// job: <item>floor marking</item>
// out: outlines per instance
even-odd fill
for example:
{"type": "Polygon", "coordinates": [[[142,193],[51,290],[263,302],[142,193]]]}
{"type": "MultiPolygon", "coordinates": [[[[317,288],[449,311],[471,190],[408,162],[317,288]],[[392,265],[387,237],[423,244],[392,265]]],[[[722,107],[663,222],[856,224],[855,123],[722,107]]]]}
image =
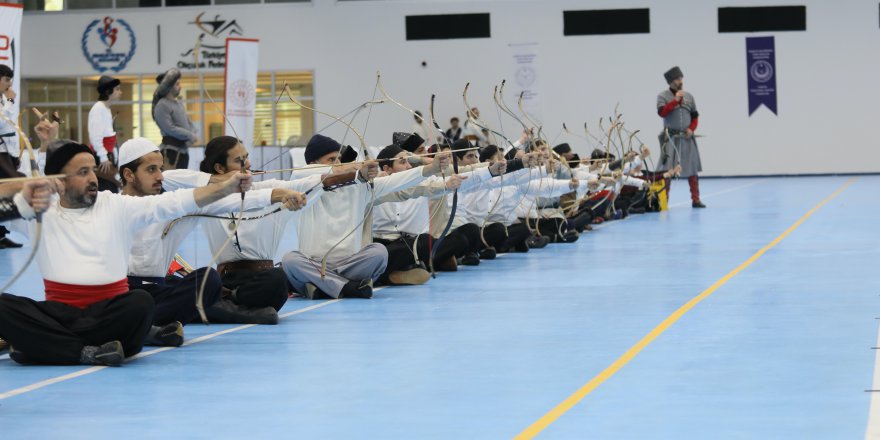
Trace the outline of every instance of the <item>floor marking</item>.
{"type": "Polygon", "coordinates": [[[858,179],[853,178],[815,206],[772,241],[698,295],[691,299],[670,315],[604,370],[516,436],[515,439],[531,439],[541,432],[572,408],[627,364],[645,348],[695,306],[708,297],[737,274],[751,265],[765,253],[779,243],[823,206],[835,198],[858,179]]]}
{"type": "MultiPolygon", "coordinates": [[[[761,183],[765,182],[767,179],[762,179],[747,184],[741,185],[723,190],[707,194],[702,196],[701,198],[706,197],[706,198],[734,191],[761,183]]],[[[669,208],[689,205],[693,202],[690,201],[686,201],[673,204],[668,206],[669,208]]]]}
{"type": "MultiPolygon", "coordinates": [[[[0,400],[2,400],[42,388],[51,385],[69,380],[100,371],[110,367],[104,366],[94,366],[85,369],[48,379],[32,384],[5,392],[0,393],[0,400]]],[[[256,326],[258,324],[246,324],[213,333],[197,337],[184,342],[183,347],[203,342],[225,334],[235,332],[256,326]]],[[[333,299],[300,309],[289,312],[279,315],[279,319],[281,319],[300,314],[326,306],[341,301],[341,299],[333,299]]],[[[154,350],[144,351],[125,360],[127,362],[178,348],[176,347],[162,347],[154,350]]],[[[373,290],[380,290],[384,287],[379,287],[373,290]]],[[[8,354],[4,356],[8,359],[8,354]]]]}

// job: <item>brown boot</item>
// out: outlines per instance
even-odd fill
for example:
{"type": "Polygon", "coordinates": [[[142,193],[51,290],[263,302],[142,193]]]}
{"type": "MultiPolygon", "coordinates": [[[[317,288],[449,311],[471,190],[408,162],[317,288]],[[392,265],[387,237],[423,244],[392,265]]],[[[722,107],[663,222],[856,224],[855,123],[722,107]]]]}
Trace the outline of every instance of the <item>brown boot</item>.
{"type": "Polygon", "coordinates": [[[388,276],[389,282],[393,285],[420,285],[426,283],[430,278],[430,273],[422,267],[417,266],[404,270],[391,272],[388,276]]]}
{"type": "Polygon", "coordinates": [[[453,272],[457,271],[457,262],[455,257],[453,256],[444,261],[440,262],[434,262],[434,268],[436,271],[449,272],[453,272]]]}

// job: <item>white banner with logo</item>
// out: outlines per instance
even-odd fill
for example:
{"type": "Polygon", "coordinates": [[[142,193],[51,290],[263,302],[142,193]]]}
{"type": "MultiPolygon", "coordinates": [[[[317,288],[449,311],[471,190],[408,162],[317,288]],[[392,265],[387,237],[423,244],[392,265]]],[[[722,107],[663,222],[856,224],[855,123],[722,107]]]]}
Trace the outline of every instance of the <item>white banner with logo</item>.
{"type": "Polygon", "coordinates": [[[255,114],[256,86],[258,69],[259,39],[226,38],[225,86],[225,110],[226,114],[225,135],[236,136],[250,152],[254,141],[254,133],[253,133],[255,114]]]}
{"type": "Polygon", "coordinates": [[[514,107],[522,93],[523,101],[523,108],[528,114],[530,118],[538,123],[542,123],[542,116],[539,91],[538,62],[538,43],[522,43],[520,44],[509,44],[512,57],[512,78],[508,79],[505,89],[508,94],[505,99],[513,99],[507,102],[509,106],[514,107]]]}
{"type": "MultiPolygon", "coordinates": [[[[17,95],[12,106],[12,111],[6,114],[14,121],[18,121],[19,103],[21,96],[20,86],[21,74],[21,64],[20,53],[21,43],[20,36],[23,6],[0,2],[0,64],[4,64],[13,70],[14,76],[10,89],[17,95]]],[[[19,154],[19,140],[17,135],[2,138],[6,145],[3,149],[15,157],[19,154]]],[[[6,134],[6,130],[15,131],[15,127],[8,127],[8,124],[3,124],[5,128],[1,134],[6,134]]],[[[6,103],[5,95],[1,102],[6,103]]]]}

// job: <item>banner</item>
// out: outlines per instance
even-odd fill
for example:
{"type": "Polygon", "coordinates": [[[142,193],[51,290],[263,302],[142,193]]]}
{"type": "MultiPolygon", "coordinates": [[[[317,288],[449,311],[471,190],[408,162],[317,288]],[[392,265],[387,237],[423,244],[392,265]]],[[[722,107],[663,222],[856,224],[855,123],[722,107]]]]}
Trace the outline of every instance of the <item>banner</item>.
{"type": "Polygon", "coordinates": [[[773,113],[778,115],[777,106],[776,72],[775,59],[775,41],[773,36],[767,37],[746,37],[748,88],[748,103],[750,116],[763,104],[773,113]]]}
{"type": "MultiPolygon", "coordinates": [[[[12,111],[7,114],[13,121],[17,121],[20,107],[21,92],[20,88],[21,72],[20,47],[20,35],[23,6],[0,2],[0,64],[5,64],[13,70],[14,74],[12,84],[10,88],[16,95],[12,105],[12,111]]],[[[19,138],[17,134],[15,136],[2,138],[7,145],[6,150],[13,156],[19,155],[19,138]]],[[[6,97],[1,99],[5,103],[6,97]]]]}
{"type": "Polygon", "coordinates": [[[509,44],[511,52],[513,65],[513,76],[507,80],[505,88],[510,94],[504,99],[514,112],[519,113],[517,102],[521,94],[523,95],[523,108],[532,120],[540,124],[542,120],[539,90],[538,71],[538,43],[525,43],[523,44],[509,44]]]}
{"type": "Polygon", "coordinates": [[[226,120],[224,134],[237,137],[250,152],[253,145],[257,75],[258,69],[258,57],[259,39],[226,38],[225,79],[225,106],[226,120]]]}

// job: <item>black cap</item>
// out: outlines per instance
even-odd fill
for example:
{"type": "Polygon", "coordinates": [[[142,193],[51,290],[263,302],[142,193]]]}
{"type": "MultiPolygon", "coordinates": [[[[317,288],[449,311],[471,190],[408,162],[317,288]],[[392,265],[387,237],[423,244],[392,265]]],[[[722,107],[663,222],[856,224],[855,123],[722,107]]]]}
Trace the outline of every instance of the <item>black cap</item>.
{"type": "Polygon", "coordinates": [[[668,84],[673,82],[674,80],[679,79],[683,77],[683,73],[678,66],[674,66],[666,72],[665,71],[664,76],[668,84]]]}
{"type": "Polygon", "coordinates": [[[569,153],[573,150],[572,149],[568,143],[563,143],[553,147],[554,152],[555,152],[560,155],[564,154],[569,153]]]}
{"type": "Polygon", "coordinates": [[[115,87],[121,84],[121,80],[106,75],[102,75],[98,80],[97,89],[98,93],[108,95],[112,92],[115,87]]]}
{"type": "Polygon", "coordinates": [[[44,171],[46,175],[60,174],[61,171],[72,158],[81,153],[87,153],[94,157],[97,166],[98,160],[93,151],[88,146],[74,142],[70,142],[61,146],[49,154],[48,154],[44,171]]]}
{"type": "Polygon", "coordinates": [[[307,164],[313,163],[325,155],[334,152],[339,152],[341,149],[341,144],[333,139],[316,133],[309,141],[304,154],[305,160],[307,164]]]}

